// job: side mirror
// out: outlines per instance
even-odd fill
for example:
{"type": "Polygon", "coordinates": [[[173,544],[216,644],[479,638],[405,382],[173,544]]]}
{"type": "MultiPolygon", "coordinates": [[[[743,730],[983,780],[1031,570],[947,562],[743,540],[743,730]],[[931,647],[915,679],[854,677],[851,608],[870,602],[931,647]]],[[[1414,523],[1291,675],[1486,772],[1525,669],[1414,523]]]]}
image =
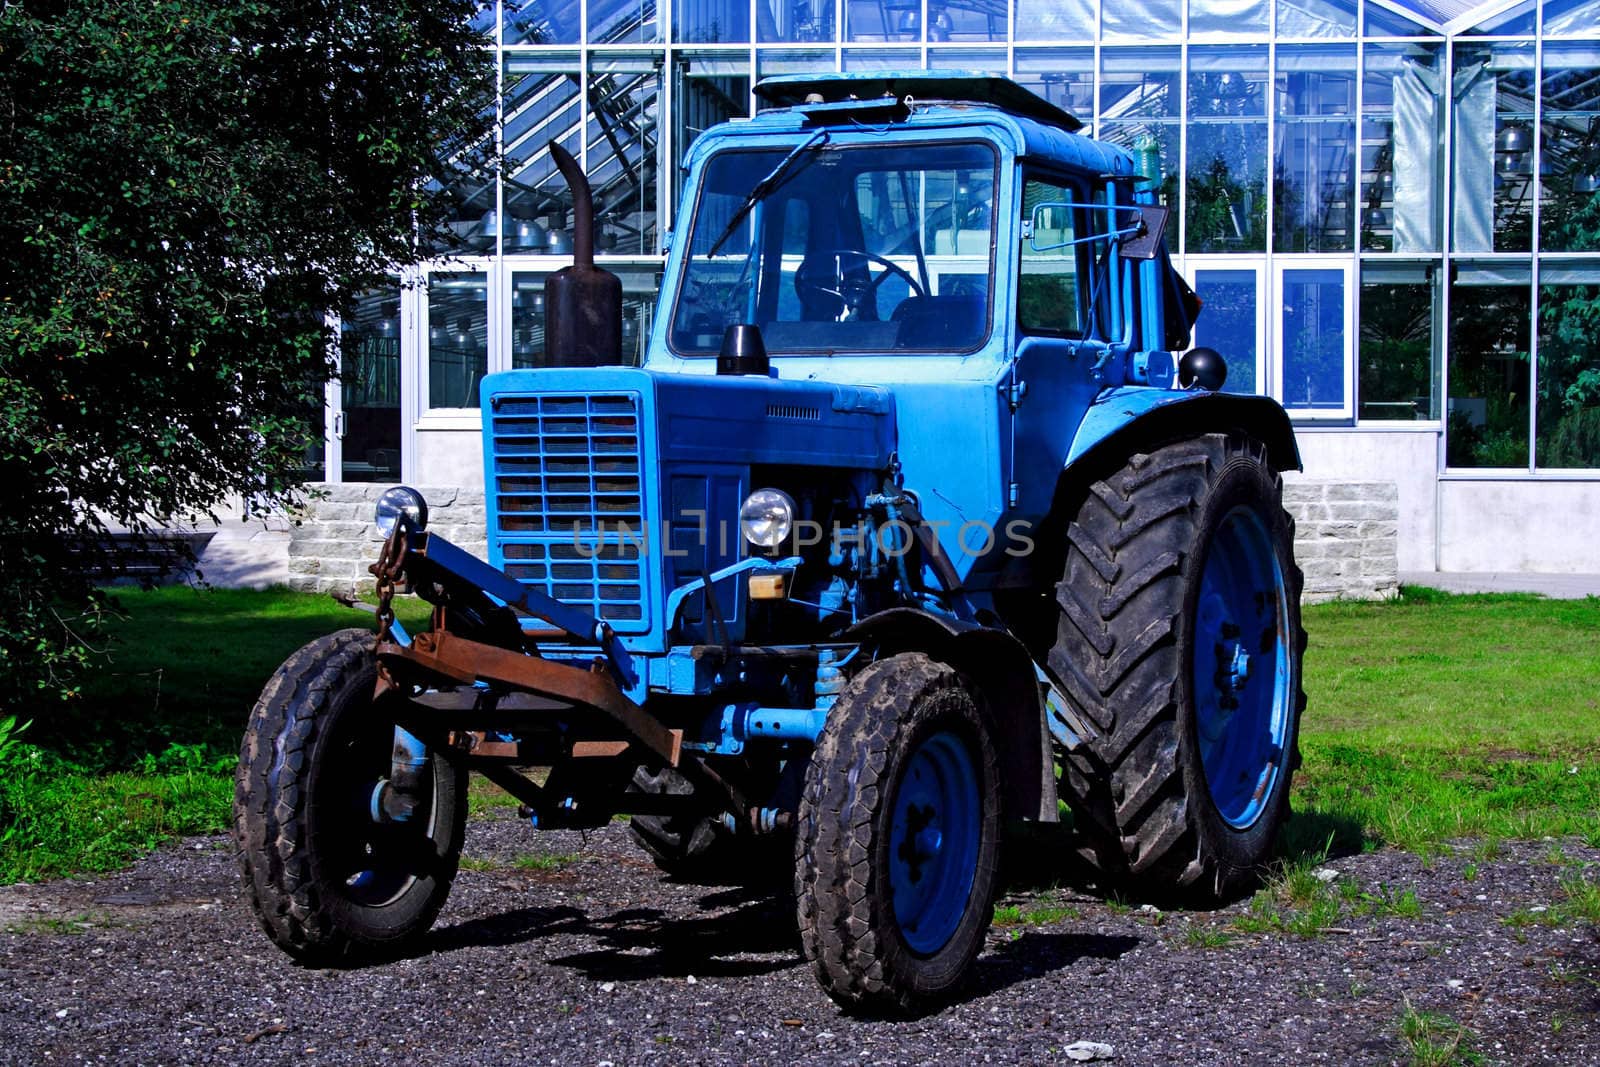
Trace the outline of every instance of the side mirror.
{"type": "Polygon", "coordinates": [[[1139,228],[1131,237],[1124,239],[1121,246],[1121,255],[1127,259],[1148,261],[1156,259],[1170,213],[1168,206],[1140,204],[1134,206],[1140,215],[1139,228]]]}
{"type": "Polygon", "coordinates": [[[1104,204],[1069,202],[1049,202],[1035,205],[1023,232],[1033,252],[1043,252],[1090,242],[1110,239],[1116,241],[1124,258],[1136,260],[1154,260],[1157,256],[1170,212],[1167,207],[1156,205],[1117,205],[1110,207],[1104,204]],[[1086,236],[1051,241],[1049,235],[1067,233],[1058,226],[1052,226],[1056,221],[1055,212],[1079,209],[1106,213],[1115,219],[1115,228],[1109,233],[1092,233],[1086,236]]]}

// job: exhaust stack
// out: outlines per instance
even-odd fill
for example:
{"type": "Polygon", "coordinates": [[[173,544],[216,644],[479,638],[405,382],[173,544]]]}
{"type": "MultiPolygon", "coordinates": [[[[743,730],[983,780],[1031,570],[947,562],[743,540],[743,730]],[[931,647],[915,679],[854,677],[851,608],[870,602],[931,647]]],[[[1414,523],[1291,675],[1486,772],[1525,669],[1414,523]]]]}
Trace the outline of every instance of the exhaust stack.
{"type": "Polygon", "coordinates": [[[547,366],[564,367],[615,365],[623,363],[621,320],[622,307],[620,278],[593,264],[594,218],[591,190],[587,179],[573,155],[552,140],[549,150],[573,194],[574,263],[547,278],[545,285],[545,354],[547,366]]]}

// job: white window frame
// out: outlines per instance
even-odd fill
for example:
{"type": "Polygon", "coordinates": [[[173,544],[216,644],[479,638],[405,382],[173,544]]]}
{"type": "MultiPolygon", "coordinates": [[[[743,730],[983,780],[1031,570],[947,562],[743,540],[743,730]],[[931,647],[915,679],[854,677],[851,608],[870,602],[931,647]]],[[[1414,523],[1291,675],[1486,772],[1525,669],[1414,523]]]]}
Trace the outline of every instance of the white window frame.
{"type": "Polygon", "coordinates": [[[1271,263],[1271,282],[1267,306],[1271,317],[1271,395],[1283,405],[1293,420],[1303,422],[1353,421],[1355,395],[1355,304],[1358,296],[1355,258],[1347,254],[1278,256],[1271,263]],[[1334,270],[1342,274],[1344,282],[1344,295],[1341,332],[1343,345],[1343,404],[1337,408],[1290,408],[1285,401],[1283,316],[1283,295],[1286,290],[1285,272],[1334,270]]]}
{"type": "MultiPolygon", "coordinates": [[[[1264,255],[1212,254],[1198,254],[1181,258],[1180,272],[1203,301],[1205,296],[1197,277],[1201,271],[1248,271],[1253,273],[1256,281],[1255,348],[1256,358],[1254,370],[1255,395],[1271,395],[1268,371],[1270,364],[1265,313],[1269,307],[1269,297],[1267,283],[1267,262],[1264,255]]],[[[1203,307],[1196,327],[1203,331],[1206,319],[1203,307]]],[[[1226,361],[1231,357],[1231,353],[1221,352],[1226,361]]]]}

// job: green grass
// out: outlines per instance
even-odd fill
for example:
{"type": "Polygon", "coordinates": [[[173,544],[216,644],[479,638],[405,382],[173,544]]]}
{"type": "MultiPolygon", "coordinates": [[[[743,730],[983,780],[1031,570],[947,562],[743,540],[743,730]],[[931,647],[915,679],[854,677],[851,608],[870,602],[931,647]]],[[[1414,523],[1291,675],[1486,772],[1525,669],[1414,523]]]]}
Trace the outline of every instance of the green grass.
{"type": "Polygon", "coordinates": [[[133,773],[91,774],[68,770],[10,779],[0,785],[0,884],[85,872],[114,871],[173,836],[224,831],[228,824],[233,791],[231,775],[213,767],[154,774],[133,773]]]}
{"type": "MultiPolygon", "coordinates": [[[[87,677],[79,699],[37,716],[27,740],[89,770],[124,770],[145,753],[163,753],[172,742],[204,745],[211,755],[236,755],[245,720],[269,675],[295,650],[314,639],[342,628],[375,628],[372,614],[342,606],[328,597],[277,590],[200,590],[181,585],[152,590],[114,589],[125,616],[109,623],[105,662],[87,677]]],[[[415,620],[427,606],[408,599],[396,605],[403,620],[415,620]]]]}
{"type": "Polygon", "coordinates": [[[1481,1064],[1484,1060],[1474,1047],[1475,1036],[1471,1030],[1443,1013],[1418,1011],[1406,1000],[1397,1027],[1401,1042],[1409,1055],[1412,1067],[1450,1067],[1481,1064]]]}
{"type": "Polygon", "coordinates": [[[565,868],[581,858],[577,853],[540,853],[517,855],[511,862],[512,868],[528,871],[553,871],[565,868]]]}
{"type": "MultiPolygon", "coordinates": [[[[1500,839],[1575,835],[1600,846],[1600,704],[1590,666],[1600,660],[1600,600],[1554,601],[1523,595],[1453,596],[1407,587],[1393,603],[1320,605],[1306,609],[1308,707],[1301,732],[1304,761],[1295,783],[1296,817],[1288,826],[1282,848],[1288,858],[1392,844],[1432,854],[1448,839],[1479,837],[1470,857],[1479,865],[1496,859],[1500,839]]],[[[338,628],[372,626],[371,616],[306,593],[173,589],[116,591],[127,618],[111,625],[107,661],[70,704],[40,710],[14,750],[0,760],[0,881],[113,868],[171,834],[223,830],[231,788],[226,776],[249,710],[268,676],[295,648],[338,628]]],[[[473,811],[516,802],[475,782],[471,797],[473,811]]],[[[415,625],[428,608],[413,600],[397,603],[402,618],[415,625]]],[[[1274,908],[1312,915],[1312,906],[1274,904],[1274,908]]],[[[1037,924],[1057,921],[1037,909],[1037,924]]]]}
{"type": "Polygon", "coordinates": [[[1308,607],[1304,614],[1309,637],[1305,674],[1308,703],[1302,726],[1303,766],[1296,779],[1296,818],[1284,844],[1291,856],[1319,846],[1332,834],[1338,851],[1389,844],[1420,850],[1456,837],[1522,838],[1579,835],[1596,844],[1600,793],[1599,690],[1593,685],[1592,664],[1600,661],[1600,598],[1564,602],[1517,594],[1456,596],[1406,586],[1398,600],[1380,603],[1335,603],[1308,607]]]}

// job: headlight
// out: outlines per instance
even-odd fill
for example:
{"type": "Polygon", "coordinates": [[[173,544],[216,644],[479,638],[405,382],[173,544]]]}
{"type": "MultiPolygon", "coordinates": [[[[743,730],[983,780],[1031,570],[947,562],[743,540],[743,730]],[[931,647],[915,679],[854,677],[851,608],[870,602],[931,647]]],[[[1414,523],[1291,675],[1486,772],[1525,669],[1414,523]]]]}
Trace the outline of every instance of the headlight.
{"type": "Polygon", "coordinates": [[[741,506],[739,520],[744,537],[752,544],[759,547],[772,548],[782,544],[788,537],[793,527],[795,508],[794,502],[786,493],[775,489],[765,488],[754,491],[741,506]]]}
{"type": "Polygon", "coordinates": [[[401,516],[405,516],[411,532],[420,532],[425,529],[428,518],[428,510],[425,500],[417,490],[404,486],[397,486],[384,492],[376,503],[375,522],[381,534],[386,538],[392,535],[401,516]]]}

